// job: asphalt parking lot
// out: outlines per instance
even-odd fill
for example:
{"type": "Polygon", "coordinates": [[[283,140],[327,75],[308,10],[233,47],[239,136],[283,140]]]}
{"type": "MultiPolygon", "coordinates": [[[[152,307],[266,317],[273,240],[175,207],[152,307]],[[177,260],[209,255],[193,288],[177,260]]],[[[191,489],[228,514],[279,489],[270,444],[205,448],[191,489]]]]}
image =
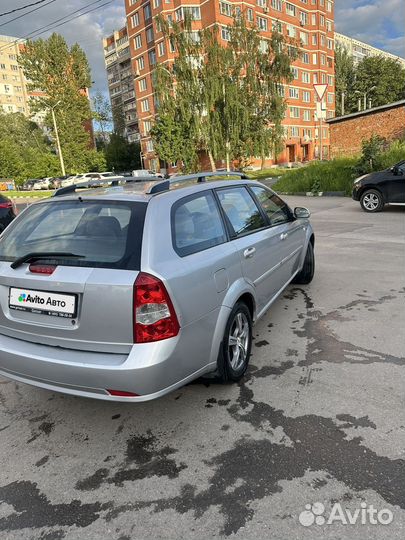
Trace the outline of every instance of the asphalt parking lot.
{"type": "Polygon", "coordinates": [[[243,539],[403,539],[405,527],[405,427],[404,389],[405,347],[404,320],[405,278],[404,267],[405,207],[390,207],[381,214],[367,215],[351,199],[286,197],[291,206],[309,206],[316,235],[316,276],[309,286],[290,286],[257,326],[249,373],[241,384],[225,386],[200,380],[157,401],[132,405],[93,401],[53,393],[0,379],[0,538],[55,540],[109,539],[113,540],[238,538],[243,539]],[[353,516],[372,506],[383,513],[376,524],[362,514],[353,525],[347,521],[346,509],[353,516]],[[327,523],[337,503],[342,508],[343,518],[327,523]]]}

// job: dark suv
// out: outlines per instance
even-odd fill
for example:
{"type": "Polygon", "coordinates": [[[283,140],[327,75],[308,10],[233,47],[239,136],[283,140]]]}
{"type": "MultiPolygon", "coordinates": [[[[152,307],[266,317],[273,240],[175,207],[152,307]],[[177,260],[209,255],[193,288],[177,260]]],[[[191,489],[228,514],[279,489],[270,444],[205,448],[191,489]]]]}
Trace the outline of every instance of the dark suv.
{"type": "Polygon", "coordinates": [[[363,210],[367,212],[377,212],[382,211],[386,203],[405,203],[405,160],[403,160],[392,167],[382,171],[370,173],[357,178],[354,182],[352,197],[355,201],[359,201],[363,210]]]}
{"type": "Polygon", "coordinates": [[[0,194],[0,235],[3,231],[16,216],[16,210],[15,206],[11,200],[4,195],[0,194]]]}

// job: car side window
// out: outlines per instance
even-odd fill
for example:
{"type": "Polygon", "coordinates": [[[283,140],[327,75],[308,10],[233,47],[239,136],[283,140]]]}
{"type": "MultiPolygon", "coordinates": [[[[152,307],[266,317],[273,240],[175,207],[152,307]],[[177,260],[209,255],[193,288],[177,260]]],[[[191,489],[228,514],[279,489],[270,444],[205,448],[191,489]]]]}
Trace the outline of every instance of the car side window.
{"type": "Polygon", "coordinates": [[[266,227],[266,223],[260,211],[251,195],[245,187],[232,187],[217,190],[217,194],[221,205],[231,225],[236,236],[239,236],[266,227]]]}
{"type": "Polygon", "coordinates": [[[217,204],[212,193],[208,191],[202,194],[186,198],[179,201],[173,206],[172,215],[172,227],[173,245],[176,252],[183,257],[209,248],[224,243],[227,239],[224,227],[217,204]]]}
{"type": "Polygon", "coordinates": [[[287,205],[277,195],[266,189],[256,186],[250,187],[258,200],[263,210],[266,214],[272,226],[281,224],[291,220],[291,215],[287,205]]]}

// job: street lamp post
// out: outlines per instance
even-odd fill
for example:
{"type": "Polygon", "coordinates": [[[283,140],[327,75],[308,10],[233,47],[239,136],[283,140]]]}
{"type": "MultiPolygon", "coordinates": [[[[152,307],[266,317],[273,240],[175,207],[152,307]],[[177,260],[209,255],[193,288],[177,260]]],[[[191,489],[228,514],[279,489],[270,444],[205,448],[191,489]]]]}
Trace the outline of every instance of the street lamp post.
{"type": "MultiPolygon", "coordinates": [[[[367,97],[372,91],[376,89],[376,86],[371,87],[371,88],[364,92],[362,92],[358,90],[355,91],[356,94],[363,94],[363,103],[364,111],[367,110],[367,97]]],[[[361,99],[359,96],[359,112],[361,109],[361,99]]],[[[370,97],[369,103],[371,102],[371,98],[370,97]]]]}
{"type": "Polygon", "coordinates": [[[59,100],[51,109],[52,116],[54,128],[55,137],[56,141],[59,158],[62,172],[62,176],[66,176],[66,174],[64,162],[61,148],[56,119],[55,112],[55,108],[60,104],[59,100]]]}

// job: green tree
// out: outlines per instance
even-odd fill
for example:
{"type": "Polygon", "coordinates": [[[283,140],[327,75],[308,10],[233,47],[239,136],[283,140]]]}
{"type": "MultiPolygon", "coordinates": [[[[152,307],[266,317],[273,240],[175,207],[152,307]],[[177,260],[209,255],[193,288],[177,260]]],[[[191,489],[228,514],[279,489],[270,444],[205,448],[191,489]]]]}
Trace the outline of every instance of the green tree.
{"type": "MultiPolygon", "coordinates": [[[[282,84],[292,80],[291,63],[298,55],[296,44],[286,42],[281,34],[274,32],[269,40],[262,40],[257,29],[248,27],[243,17],[234,18],[232,25],[228,27],[228,46],[222,46],[219,37],[220,28],[215,26],[192,33],[191,18],[186,17],[185,21],[169,26],[163,18],[158,19],[165,35],[176,49],[176,58],[169,69],[158,64],[154,74],[156,95],[159,106],[156,128],[152,134],[157,149],[165,149],[165,136],[175,145],[177,154],[178,149],[194,148],[194,159],[196,150],[208,153],[213,171],[215,168],[215,160],[226,159],[227,169],[234,160],[244,165],[252,155],[259,155],[263,158],[280,143],[282,135],[281,124],[285,109],[284,99],[281,94],[282,84]],[[180,128],[174,129],[176,123],[180,128]]],[[[193,156],[181,155],[183,162],[192,161],[193,156]]],[[[164,158],[169,158],[166,152],[164,158]]]]}
{"type": "Polygon", "coordinates": [[[366,104],[368,109],[370,99],[373,107],[383,105],[404,99],[405,91],[405,70],[397,59],[386,58],[379,56],[373,57],[366,57],[356,66],[356,75],[355,90],[359,92],[357,96],[363,97],[366,93],[366,104]]]}
{"type": "Polygon", "coordinates": [[[335,52],[335,80],[336,102],[336,116],[340,116],[344,113],[346,114],[355,111],[357,106],[357,96],[355,93],[356,72],[354,64],[353,58],[344,47],[337,45],[335,52]],[[344,103],[344,112],[343,109],[343,101],[344,103]]]}
{"type": "Polygon", "coordinates": [[[53,176],[59,174],[59,161],[53,150],[53,146],[40,128],[33,122],[27,119],[23,114],[17,113],[0,113],[0,177],[4,177],[14,179],[19,185],[28,178],[39,178],[47,176],[53,176]]]}
{"type": "Polygon", "coordinates": [[[45,123],[53,131],[53,125],[50,110],[54,106],[62,150],[67,170],[71,172],[82,172],[92,157],[87,155],[91,150],[92,143],[89,132],[85,128],[85,124],[91,117],[90,103],[87,94],[87,90],[91,85],[90,68],[85,54],[78,44],[69,47],[61,35],[54,33],[47,39],[28,40],[19,57],[19,62],[29,83],[28,89],[40,92],[40,96],[31,102],[30,106],[33,111],[47,111],[45,123]]]}
{"type": "Polygon", "coordinates": [[[140,153],[141,149],[139,143],[130,143],[122,136],[116,133],[112,133],[109,142],[105,148],[105,156],[108,170],[123,171],[128,171],[140,168],[140,153]]]}
{"type": "Polygon", "coordinates": [[[107,137],[111,130],[110,125],[112,121],[112,111],[110,102],[108,98],[106,98],[104,94],[98,91],[94,96],[92,100],[93,112],[93,118],[98,124],[102,142],[101,146],[104,147],[106,142],[107,137]]]}

